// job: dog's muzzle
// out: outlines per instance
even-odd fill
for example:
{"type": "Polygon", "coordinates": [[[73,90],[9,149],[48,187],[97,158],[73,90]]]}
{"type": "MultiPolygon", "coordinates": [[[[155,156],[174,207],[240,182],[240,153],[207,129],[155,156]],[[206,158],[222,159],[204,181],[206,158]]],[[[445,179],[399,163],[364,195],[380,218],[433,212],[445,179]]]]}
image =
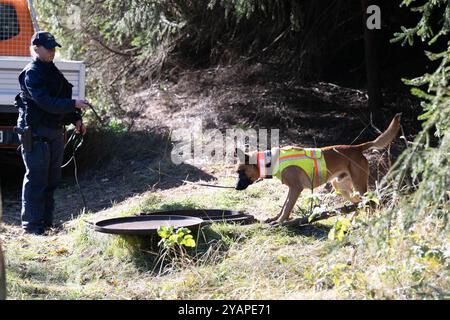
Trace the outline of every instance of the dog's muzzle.
{"type": "Polygon", "coordinates": [[[247,175],[242,171],[240,172],[239,173],[239,179],[235,187],[236,190],[244,190],[250,185],[253,183],[247,175]]]}

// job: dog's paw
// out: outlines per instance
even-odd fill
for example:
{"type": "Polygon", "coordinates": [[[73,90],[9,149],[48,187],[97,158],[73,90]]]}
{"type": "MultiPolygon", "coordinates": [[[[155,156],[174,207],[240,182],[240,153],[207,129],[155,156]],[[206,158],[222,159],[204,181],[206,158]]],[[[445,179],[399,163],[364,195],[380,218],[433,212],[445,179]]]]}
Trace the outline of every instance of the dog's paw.
{"type": "Polygon", "coordinates": [[[269,223],[269,226],[274,228],[282,226],[276,221],[273,221],[269,223]]]}
{"type": "Polygon", "coordinates": [[[277,220],[270,222],[269,225],[273,227],[280,227],[284,225],[285,225],[286,220],[285,222],[284,220],[282,221],[277,219],[277,220]]]}
{"type": "Polygon", "coordinates": [[[264,219],[264,223],[268,223],[269,224],[276,221],[278,219],[276,218],[269,218],[265,220],[264,219]]]}

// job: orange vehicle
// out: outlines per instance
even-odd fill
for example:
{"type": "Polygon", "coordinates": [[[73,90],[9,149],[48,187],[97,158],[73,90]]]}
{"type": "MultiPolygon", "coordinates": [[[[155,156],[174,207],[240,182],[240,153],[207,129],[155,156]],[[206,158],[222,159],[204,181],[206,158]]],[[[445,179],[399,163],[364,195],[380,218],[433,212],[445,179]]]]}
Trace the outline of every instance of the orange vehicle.
{"type": "MultiPolygon", "coordinates": [[[[18,77],[23,68],[31,61],[30,50],[30,44],[32,35],[39,30],[32,2],[31,0],[0,0],[0,161],[2,155],[6,152],[14,153],[20,143],[17,135],[13,129],[16,124],[18,111],[14,105],[15,97],[20,91],[18,77]]],[[[57,58],[54,62],[58,68],[73,85],[73,99],[84,99],[85,89],[85,67],[82,61],[64,61],[57,58]]]]}
{"type": "Polygon", "coordinates": [[[29,49],[31,37],[37,29],[37,25],[31,1],[23,0],[1,0],[0,5],[0,56],[29,56],[30,54],[29,49]]]}

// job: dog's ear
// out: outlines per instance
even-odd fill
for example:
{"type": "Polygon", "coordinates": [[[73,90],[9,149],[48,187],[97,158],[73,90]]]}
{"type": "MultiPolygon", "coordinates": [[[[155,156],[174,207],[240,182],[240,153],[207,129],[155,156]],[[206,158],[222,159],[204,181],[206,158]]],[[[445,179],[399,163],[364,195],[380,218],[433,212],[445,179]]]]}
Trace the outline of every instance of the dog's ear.
{"type": "Polygon", "coordinates": [[[247,154],[242,150],[236,147],[235,152],[238,159],[238,163],[243,164],[249,164],[250,162],[250,158],[248,154],[247,154]]]}

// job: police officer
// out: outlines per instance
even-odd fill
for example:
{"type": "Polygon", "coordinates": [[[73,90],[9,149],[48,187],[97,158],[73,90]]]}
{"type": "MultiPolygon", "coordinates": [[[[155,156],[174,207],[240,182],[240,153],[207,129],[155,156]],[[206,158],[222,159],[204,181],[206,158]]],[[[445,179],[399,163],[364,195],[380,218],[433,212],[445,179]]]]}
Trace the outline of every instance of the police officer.
{"type": "Polygon", "coordinates": [[[86,131],[81,115],[81,109],[88,107],[89,103],[84,100],[72,100],[72,86],[58,69],[53,62],[56,47],[61,47],[51,33],[40,31],[33,35],[30,49],[33,59],[24,69],[19,77],[21,92],[18,99],[21,100],[17,127],[21,135],[22,145],[21,152],[26,171],[23,182],[22,195],[22,208],[21,212],[22,228],[29,233],[40,235],[53,225],[54,199],[54,192],[60,180],[64,148],[64,125],[74,124],[76,132],[84,135],[86,131]],[[31,147],[24,148],[24,133],[29,133],[31,147]]]}

